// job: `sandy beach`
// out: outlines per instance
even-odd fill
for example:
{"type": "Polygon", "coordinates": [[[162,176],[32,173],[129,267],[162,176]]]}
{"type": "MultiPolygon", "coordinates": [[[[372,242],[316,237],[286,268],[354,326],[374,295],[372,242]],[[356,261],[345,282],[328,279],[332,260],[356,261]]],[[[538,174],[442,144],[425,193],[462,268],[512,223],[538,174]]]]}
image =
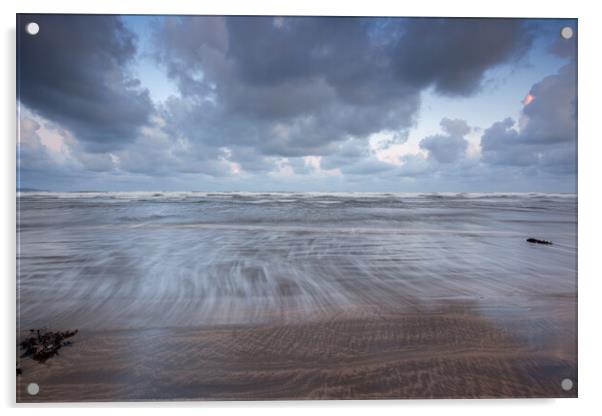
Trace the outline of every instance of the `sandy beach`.
{"type": "Polygon", "coordinates": [[[575,299],[561,299],[561,311],[555,311],[555,319],[546,319],[544,315],[510,316],[494,325],[474,311],[469,302],[456,302],[437,312],[414,314],[377,314],[357,312],[324,320],[293,325],[237,326],[183,329],[152,329],[129,331],[86,331],[78,335],[73,346],[63,348],[60,356],[40,365],[30,360],[23,364],[23,375],[18,378],[18,401],[96,401],[193,399],[226,400],[426,398],[543,397],[577,397],[577,386],[570,392],[561,390],[560,381],[566,377],[577,381],[573,327],[575,299]],[[38,396],[28,396],[25,391],[26,385],[34,380],[42,387],[38,396]]]}

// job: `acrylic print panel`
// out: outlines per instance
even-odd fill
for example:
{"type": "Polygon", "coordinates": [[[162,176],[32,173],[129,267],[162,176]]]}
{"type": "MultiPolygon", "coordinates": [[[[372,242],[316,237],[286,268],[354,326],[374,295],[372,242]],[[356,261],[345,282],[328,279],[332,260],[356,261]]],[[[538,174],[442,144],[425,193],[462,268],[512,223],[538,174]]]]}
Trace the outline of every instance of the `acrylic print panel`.
{"type": "Polygon", "coordinates": [[[455,18],[48,15],[17,16],[18,188],[17,401],[65,401],[482,398],[577,397],[577,197],[576,20],[455,18]]]}

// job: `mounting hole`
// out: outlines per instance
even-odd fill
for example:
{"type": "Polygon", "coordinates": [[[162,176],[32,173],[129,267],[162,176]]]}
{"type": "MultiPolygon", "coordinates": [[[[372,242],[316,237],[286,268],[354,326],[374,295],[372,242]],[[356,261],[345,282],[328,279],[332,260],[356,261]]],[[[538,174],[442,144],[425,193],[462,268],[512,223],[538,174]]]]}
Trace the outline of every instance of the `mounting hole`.
{"type": "Polygon", "coordinates": [[[573,389],[573,382],[571,379],[567,378],[566,378],[561,381],[561,388],[565,391],[569,391],[573,389]]]}
{"type": "Polygon", "coordinates": [[[28,394],[33,396],[38,394],[40,390],[40,388],[38,384],[36,383],[29,383],[27,386],[27,392],[28,394]]]}
{"type": "Polygon", "coordinates": [[[572,38],[574,34],[574,32],[572,28],[568,26],[566,26],[562,28],[560,33],[562,38],[567,40],[572,38]]]}
{"type": "Polygon", "coordinates": [[[28,34],[34,36],[32,35],[37,35],[39,32],[40,28],[38,24],[34,22],[31,22],[26,25],[25,29],[28,34]]]}

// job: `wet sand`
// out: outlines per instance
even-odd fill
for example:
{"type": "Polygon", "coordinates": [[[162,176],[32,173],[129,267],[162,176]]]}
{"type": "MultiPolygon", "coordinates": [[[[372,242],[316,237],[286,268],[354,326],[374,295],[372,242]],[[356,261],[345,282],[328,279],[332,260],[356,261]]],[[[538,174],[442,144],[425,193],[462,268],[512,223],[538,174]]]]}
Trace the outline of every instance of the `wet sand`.
{"type": "Polygon", "coordinates": [[[417,313],[376,312],[359,308],[339,315],[295,324],[279,325],[227,326],[187,329],[159,329],[83,332],[74,337],[74,345],[61,349],[61,355],[42,364],[22,359],[23,374],[17,378],[18,402],[180,400],[374,399],[417,398],[577,397],[576,335],[573,323],[576,299],[564,296],[557,300],[555,314],[535,308],[529,315],[507,313],[503,310],[494,311],[503,314],[493,322],[478,312],[471,301],[448,301],[437,310],[417,313]],[[26,394],[27,383],[36,381],[41,387],[37,397],[26,394]],[[559,385],[565,377],[575,381],[574,389],[566,393],[559,385]]]}

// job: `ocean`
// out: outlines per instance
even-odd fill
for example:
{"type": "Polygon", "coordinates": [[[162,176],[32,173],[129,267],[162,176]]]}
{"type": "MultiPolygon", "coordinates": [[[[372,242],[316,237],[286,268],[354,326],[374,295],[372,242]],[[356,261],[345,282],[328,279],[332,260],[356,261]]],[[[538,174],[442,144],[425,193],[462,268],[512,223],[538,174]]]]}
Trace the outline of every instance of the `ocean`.
{"type": "Polygon", "coordinates": [[[18,196],[18,329],[41,328],[106,330],[292,323],[326,317],[335,318],[351,308],[376,315],[388,309],[422,314],[461,302],[493,322],[506,316],[553,311],[562,299],[576,299],[577,283],[577,197],[572,194],[473,194],[309,193],[97,192],[78,193],[21,192],[18,196]],[[554,242],[548,246],[525,242],[529,236],[554,242]]]}

